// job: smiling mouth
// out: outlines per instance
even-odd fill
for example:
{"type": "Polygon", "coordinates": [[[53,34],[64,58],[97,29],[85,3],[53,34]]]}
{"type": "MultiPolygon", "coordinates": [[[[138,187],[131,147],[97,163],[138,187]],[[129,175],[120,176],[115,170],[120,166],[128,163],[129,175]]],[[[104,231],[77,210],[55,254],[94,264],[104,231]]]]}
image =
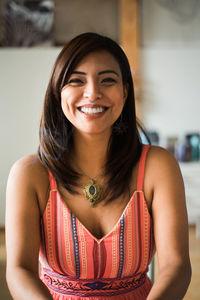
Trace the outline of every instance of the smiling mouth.
{"type": "Polygon", "coordinates": [[[106,110],[108,109],[105,107],[92,107],[94,108],[88,107],[84,107],[84,106],[82,107],[78,107],[79,111],[80,111],[86,114],[99,114],[105,111],[106,110]]]}

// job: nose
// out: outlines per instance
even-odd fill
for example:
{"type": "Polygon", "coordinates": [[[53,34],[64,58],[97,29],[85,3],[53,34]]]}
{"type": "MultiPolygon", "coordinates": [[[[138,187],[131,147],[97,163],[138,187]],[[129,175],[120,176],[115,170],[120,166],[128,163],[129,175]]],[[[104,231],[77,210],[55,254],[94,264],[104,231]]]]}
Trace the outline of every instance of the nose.
{"type": "Polygon", "coordinates": [[[88,82],[85,87],[84,92],[84,97],[91,101],[95,101],[101,98],[102,96],[102,94],[99,86],[97,82],[93,81],[89,82],[88,82]]]}

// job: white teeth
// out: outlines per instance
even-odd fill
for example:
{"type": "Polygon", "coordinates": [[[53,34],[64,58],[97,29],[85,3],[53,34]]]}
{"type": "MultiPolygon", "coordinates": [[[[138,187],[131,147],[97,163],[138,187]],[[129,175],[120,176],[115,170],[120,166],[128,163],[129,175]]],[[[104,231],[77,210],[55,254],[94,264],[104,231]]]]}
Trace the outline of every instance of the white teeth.
{"type": "Polygon", "coordinates": [[[92,108],[84,107],[80,107],[80,110],[85,113],[90,114],[97,114],[102,112],[106,109],[104,107],[92,108]]]}

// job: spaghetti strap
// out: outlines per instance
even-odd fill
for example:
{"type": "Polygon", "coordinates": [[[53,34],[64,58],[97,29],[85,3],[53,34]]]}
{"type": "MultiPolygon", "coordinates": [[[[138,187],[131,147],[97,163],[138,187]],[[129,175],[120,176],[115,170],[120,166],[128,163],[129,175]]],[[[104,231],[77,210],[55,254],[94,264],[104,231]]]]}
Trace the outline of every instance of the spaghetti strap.
{"type": "Polygon", "coordinates": [[[150,145],[143,145],[142,151],[139,163],[138,173],[137,180],[137,190],[139,191],[143,191],[144,179],[145,164],[148,151],[150,147],[150,145]]]}
{"type": "Polygon", "coordinates": [[[55,179],[52,174],[50,170],[48,169],[49,176],[50,188],[51,192],[53,190],[57,190],[57,184],[55,179]]]}

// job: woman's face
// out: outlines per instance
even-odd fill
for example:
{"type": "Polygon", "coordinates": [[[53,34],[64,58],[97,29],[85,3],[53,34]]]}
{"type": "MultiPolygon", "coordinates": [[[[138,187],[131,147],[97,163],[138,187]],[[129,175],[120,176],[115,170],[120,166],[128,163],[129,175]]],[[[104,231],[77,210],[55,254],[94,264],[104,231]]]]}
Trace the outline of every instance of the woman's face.
{"type": "Polygon", "coordinates": [[[65,86],[62,88],[61,95],[61,103],[62,109],[66,117],[72,124],[76,130],[86,133],[93,134],[108,132],[111,132],[111,128],[113,124],[118,118],[120,115],[127,96],[127,87],[123,86],[121,71],[118,63],[114,57],[109,52],[103,51],[99,51],[91,53],[82,59],[73,71],[65,86]]]}

